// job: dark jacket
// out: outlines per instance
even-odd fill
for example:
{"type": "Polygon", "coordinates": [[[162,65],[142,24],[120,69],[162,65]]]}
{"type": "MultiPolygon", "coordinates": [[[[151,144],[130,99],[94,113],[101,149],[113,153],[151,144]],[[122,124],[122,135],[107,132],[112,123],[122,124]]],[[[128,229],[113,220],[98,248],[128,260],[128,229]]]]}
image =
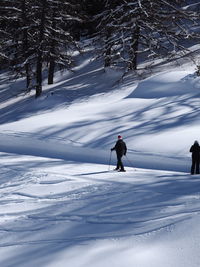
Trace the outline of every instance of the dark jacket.
{"type": "Polygon", "coordinates": [[[198,143],[195,143],[191,146],[190,151],[192,153],[192,157],[196,159],[200,159],[200,147],[198,143]]]}
{"type": "Polygon", "coordinates": [[[126,143],[121,139],[117,141],[115,145],[111,150],[116,150],[116,153],[121,156],[126,155],[127,150],[126,143]]]}

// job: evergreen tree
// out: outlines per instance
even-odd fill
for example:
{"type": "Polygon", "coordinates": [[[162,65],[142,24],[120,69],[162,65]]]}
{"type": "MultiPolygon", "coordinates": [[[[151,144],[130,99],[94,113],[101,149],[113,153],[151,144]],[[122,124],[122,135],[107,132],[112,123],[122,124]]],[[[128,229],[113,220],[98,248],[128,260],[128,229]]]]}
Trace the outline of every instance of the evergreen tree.
{"type": "Polygon", "coordinates": [[[0,24],[1,38],[2,56],[6,61],[11,70],[15,72],[17,78],[22,76],[26,76],[26,83],[27,89],[30,85],[31,79],[31,66],[32,62],[31,57],[32,52],[30,48],[29,42],[31,38],[30,35],[32,26],[29,19],[31,15],[30,10],[30,1],[24,0],[8,1],[2,0],[0,3],[0,9],[1,13],[0,24]]]}
{"type": "Polygon", "coordinates": [[[45,0],[40,2],[36,1],[33,7],[33,12],[35,23],[35,33],[34,44],[36,56],[36,97],[40,96],[42,92],[42,76],[43,68],[48,67],[48,83],[51,84],[53,83],[54,74],[56,67],[63,68],[69,68],[73,65],[73,61],[70,52],[75,48],[77,48],[76,42],[73,37],[72,29],[74,24],[80,20],[78,13],[79,5],[75,5],[75,1],[73,0],[68,1],[56,0],[45,0]]]}
{"type": "Polygon", "coordinates": [[[106,0],[82,0],[81,3],[81,10],[85,18],[82,25],[82,34],[85,35],[89,36],[93,35],[97,33],[97,26],[99,22],[99,20],[98,19],[94,19],[95,16],[103,12],[105,8],[106,2],[106,0]]]}
{"type": "Polygon", "coordinates": [[[189,25],[195,17],[195,12],[190,11],[182,8],[184,0],[137,0],[133,1],[129,0],[123,0],[115,1],[107,0],[106,5],[106,9],[100,15],[101,19],[98,26],[99,34],[97,38],[99,42],[99,35],[103,41],[103,49],[100,50],[104,57],[105,66],[124,64],[129,69],[133,70],[137,69],[139,55],[156,57],[161,56],[174,55],[179,50],[185,49],[181,44],[181,41],[192,38],[192,34],[189,25]]]}
{"type": "Polygon", "coordinates": [[[27,83],[27,87],[29,87],[31,80],[35,79],[36,97],[40,96],[42,92],[43,71],[47,68],[48,70],[48,83],[52,85],[55,69],[70,68],[73,63],[72,57],[70,55],[77,46],[73,35],[74,25],[81,21],[79,14],[79,10],[80,6],[76,0],[46,0],[42,1],[30,0],[17,0],[13,2],[12,0],[2,0],[0,3],[1,10],[3,15],[0,20],[0,25],[2,36],[2,46],[3,50],[2,54],[8,61],[10,65],[17,75],[17,77],[26,75],[27,83]]]}
{"type": "Polygon", "coordinates": [[[51,8],[49,11],[48,18],[49,22],[47,26],[48,33],[47,44],[47,51],[46,60],[48,64],[49,68],[48,75],[48,84],[53,84],[53,79],[54,73],[56,66],[60,69],[66,68],[70,69],[73,65],[73,60],[71,55],[74,50],[79,48],[75,39],[79,39],[79,34],[77,28],[82,21],[81,17],[78,12],[80,8],[78,4],[72,1],[70,2],[65,2],[61,1],[51,1],[51,8]]]}

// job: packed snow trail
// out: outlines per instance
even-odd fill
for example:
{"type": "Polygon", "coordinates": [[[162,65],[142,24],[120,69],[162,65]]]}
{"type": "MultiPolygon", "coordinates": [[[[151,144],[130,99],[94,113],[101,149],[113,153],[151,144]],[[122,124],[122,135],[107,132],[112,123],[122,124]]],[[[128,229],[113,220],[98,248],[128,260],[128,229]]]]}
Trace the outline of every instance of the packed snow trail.
{"type": "MultiPolygon", "coordinates": [[[[95,66],[94,61],[91,68],[89,60],[85,60],[90,70],[89,73],[85,73],[84,84],[79,74],[75,73],[69,77],[67,75],[56,85],[52,85],[51,90],[55,87],[55,93],[45,95],[37,100],[20,96],[17,104],[17,99],[10,100],[11,104],[2,110],[2,122],[0,126],[1,138],[0,144],[2,148],[0,151],[41,156],[86,162],[108,164],[110,148],[114,145],[118,134],[122,135],[127,144],[128,150],[127,159],[125,158],[125,166],[131,166],[152,169],[179,171],[189,173],[191,162],[189,148],[197,138],[200,130],[199,121],[199,96],[200,80],[189,67],[186,72],[179,69],[160,73],[141,81],[125,80],[124,84],[109,88],[120,76],[114,77],[114,70],[112,74],[98,70],[97,72],[90,72],[95,66]],[[69,101],[64,97],[67,91],[70,96],[70,85],[73,92],[74,98],[69,101]],[[81,91],[82,98],[74,95],[78,87],[81,91]],[[82,96],[84,85],[89,89],[85,91],[87,99],[82,96]],[[98,75],[100,75],[100,89],[97,85],[98,75]],[[97,87],[93,88],[91,81],[91,76],[97,87]],[[105,84],[109,79],[108,88],[105,84]],[[23,113],[28,108],[28,113],[23,113]],[[72,81],[76,84],[72,87],[72,81]],[[68,140],[75,140],[69,143],[68,140]],[[104,86],[104,90],[100,93],[104,86]]],[[[112,161],[116,157],[113,152],[112,161]]],[[[83,67],[81,73],[87,70],[83,67]]],[[[50,90],[47,85],[46,91],[50,90]]]]}
{"type": "MultiPolygon", "coordinates": [[[[106,149],[102,150],[98,148],[94,149],[86,147],[70,144],[64,141],[51,139],[47,140],[43,140],[37,139],[37,134],[33,137],[28,136],[24,133],[0,133],[0,146],[2,152],[6,152],[19,154],[26,155],[32,155],[36,156],[53,158],[58,159],[62,159],[70,161],[77,161],[87,163],[95,163],[108,165],[109,161],[110,147],[106,149]]],[[[125,164],[125,166],[152,169],[184,172],[188,173],[190,170],[190,162],[191,160],[186,157],[181,157],[169,156],[161,154],[157,154],[133,151],[128,149],[127,156],[123,157],[123,161],[125,164]]],[[[116,161],[116,155],[114,150],[111,156],[112,161],[111,162],[113,165],[116,161]]]]}

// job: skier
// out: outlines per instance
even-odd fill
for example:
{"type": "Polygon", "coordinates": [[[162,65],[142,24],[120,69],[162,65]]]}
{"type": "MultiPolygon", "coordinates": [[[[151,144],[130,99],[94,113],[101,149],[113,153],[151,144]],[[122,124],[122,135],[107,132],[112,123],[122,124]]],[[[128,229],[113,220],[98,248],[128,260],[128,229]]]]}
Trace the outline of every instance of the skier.
{"type": "Polygon", "coordinates": [[[193,145],[191,146],[190,151],[192,154],[192,160],[191,173],[192,175],[196,173],[197,174],[199,174],[199,170],[200,158],[200,147],[198,141],[195,141],[193,145]]]}
{"type": "Polygon", "coordinates": [[[120,135],[118,135],[118,139],[114,147],[110,149],[112,150],[111,151],[115,150],[117,155],[117,167],[114,169],[119,171],[121,172],[125,172],[124,165],[123,167],[122,159],[123,155],[126,155],[127,150],[126,143],[122,140],[122,136],[120,135]]]}

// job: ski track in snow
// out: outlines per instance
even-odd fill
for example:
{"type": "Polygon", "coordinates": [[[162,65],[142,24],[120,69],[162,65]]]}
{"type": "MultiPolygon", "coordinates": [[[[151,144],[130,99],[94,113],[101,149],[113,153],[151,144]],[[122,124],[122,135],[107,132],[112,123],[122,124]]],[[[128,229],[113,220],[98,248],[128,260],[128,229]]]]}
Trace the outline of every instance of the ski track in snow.
{"type": "MultiPolygon", "coordinates": [[[[56,247],[64,248],[88,243],[97,240],[127,238],[131,236],[141,236],[159,231],[163,229],[173,229],[174,225],[189,219],[200,213],[200,181],[197,176],[193,177],[187,174],[162,171],[127,168],[127,172],[122,174],[112,171],[106,171],[107,165],[87,164],[78,164],[61,161],[57,162],[58,166],[54,165],[54,160],[50,159],[38,158],[36,162],[34,157],[1,153],[1,164],[0,173],[2,178],[0,186],[0,234],[1,240],[0,247],[6,249],[13,249],[18,254],[2,261],[0,266],[8,266],[20,256],[30,260],[30,266],[34,266],[35,261],[30,255],[44,249],[54,248],[51,256],[57,253],[56,247]],[[25,161],[29,162],[30,168],[22,167],[25,161]],[[22,162],[20,170],[13,168],[22,162]],[[10,166],[9,157],[13,158],[10,166]]],[[[19,266],[25,266],[25,262],[21,259],[19,266]]],[[[48,265],[48,260],[44,266],[48,265]]]]}

